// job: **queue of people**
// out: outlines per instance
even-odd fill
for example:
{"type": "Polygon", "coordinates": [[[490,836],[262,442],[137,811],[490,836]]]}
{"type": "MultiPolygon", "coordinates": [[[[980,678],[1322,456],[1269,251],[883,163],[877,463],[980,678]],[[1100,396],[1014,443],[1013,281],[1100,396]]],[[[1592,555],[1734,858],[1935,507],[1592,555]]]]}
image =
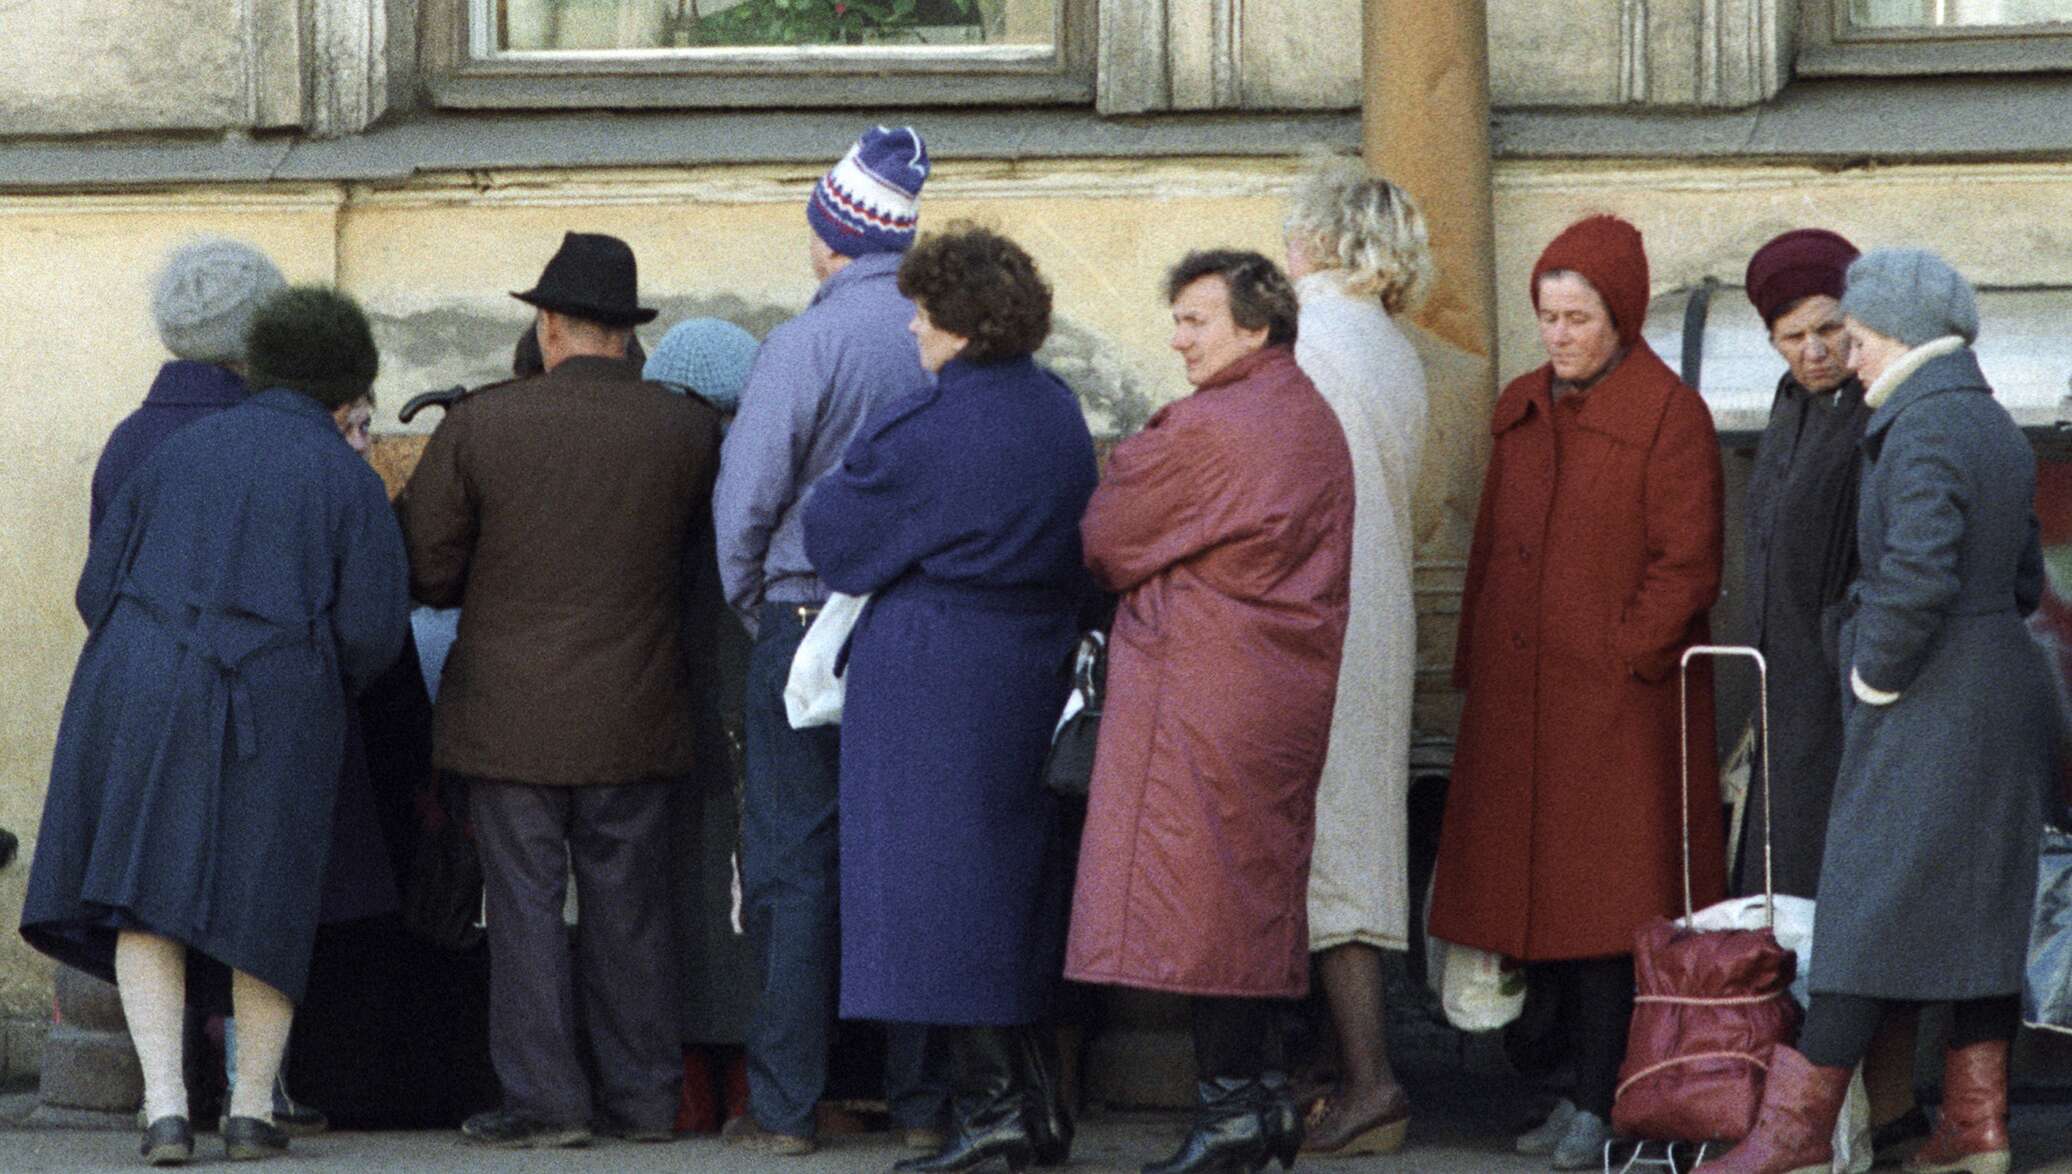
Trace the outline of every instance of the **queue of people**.
{"type": "MultiPolygon", "coordinates": [[[[814,1152],[837,1018],[885,1023],[884,1101],[916,1172],[1068,1163],[1075,1133],[1054,1030],[1067,979],[1188,997],[1198,1104],[1188,1135],[1146,1174],[1196,1174],[1398,1149],[1412,1110],[1387,1056],[1382,956],[1411,942],[1406,810],[1416,635],[1412,508],[1428,415],[1423,366],[1399,321],[1433,282],[1425,221],[1407,194],[1350,162],[1321,163],[1298,187],[1285,225],[1286,265],[1238,249],[1191,252],[1165,278],[1173,345],[1193,390],[1115,447],[1103,471],[1072,390],[1035,360],[1052,326],[1052,289],[1021,245],[969,223],[919,234],[928,149],[914,129],[877,127],[813,186],[806,213],[813,302],[763,340],[711,319],[677,324],[647,356],[635,254],[617,237],[570,232],[522,300],[535,310],[511,379],[454,401],[392,509],[363,452],[377,358],[365,315],[335,290],[289,286],[256,250],[212,241],[171,259],[155,311],[175,360],[111,441],[94,481],[92,545],[76,602],[90,632],[66,707],[22,928],[38,950],[118,984],[145,1076],[144,1160],[177,1165],[195,1152],[182,1060],[191,974],[225,986],[240,1040],[222,1138],[237,1159],[283,1153],[296,1109],[278,1076],[331,886],[397,903],[338,846],[366,784],[353,698],[401,658],[416,675],[408,603],[459,609],[437,682],[431,760],[466,790],[490,948],[488,1052],[502,1099],[461,1126],[470,1143],[517,1149],[673,1137],[684,1036],[672,796],[698,785],[737,819],[746,1101],[725,1142],[778,1156],[814,1152]],[[1107,629],[1107,701],[1086,798],[1046,788],[1043,771],[1082,631],[1107,629]],[[868,599],[845,642],[841,725],[793,728],[784,697],[793,659],[835,592],[868,599]],[[1317,976],[1336,1075],[1292,1081],[1276,1025],[1317,976]],[[697,784],[728,757],[726,724],[739,724],[741,790],[697,784]],[[571,938],[562,921],[571,873],[582,905],[571,938]]],[[[1707,1171],[1788,1174],[1824,1168],[1843,1091],[1863,1063],[1883,1144],[1917,1172],[2006,1168],[2006,1069],[2058,722],[2055,687],[2022,622],[2043,592],[2029,449],[1977,369],[1971,287],[1940,258],[1800,230],[1753,257],[1745,286],[1787,365],[1749,490],[1749,591],[1756,641],[1781,676],[1771,742],[1779,891],[1818,898],[1821,933],[1805,1035],[1774,1053],[1756,1132],[1707,1171]],[[1900,1070],[1924,1003],[1956,1004],[1942,1111],[1932,1131],[1900,1070]]],[[[1454,678],[1465,700],[1428,921],[1433,936],[1510,958],[1558,1009],[1575,1088],[1517,1147],[1566,1170],[1594,1167],[1612,1131],[1641,924],[1769,882],[1747,847],[1728,869],[1709,676],[1694,669],[1686,720],[1677,675],[1722,587],[1726,498],[1710,411],[1641,337],[1651,285],[1641,232],[1618,217],[1591,216],[1546,246],[1528,284],[1547,361],[1503,389],[1462,600],[1454,678]]]]}

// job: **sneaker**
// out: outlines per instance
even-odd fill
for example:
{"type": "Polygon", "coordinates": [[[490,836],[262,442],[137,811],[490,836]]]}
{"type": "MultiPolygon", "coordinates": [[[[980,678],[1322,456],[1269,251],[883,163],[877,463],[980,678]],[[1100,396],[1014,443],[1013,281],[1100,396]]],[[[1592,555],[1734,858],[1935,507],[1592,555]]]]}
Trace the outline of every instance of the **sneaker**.
{"type": "Polygon", "coordinates": [[[780,1156],[802,1156],[814,1153],[818,1146],[813,1138],[767,1131],[749,1114],[745,1114],[727,1122],[720,1133],[724,1144],[749,1151],[780,1156]]]}
{"type": "Polygon", "coordinates": [[[1546,1156],[1552,1154],[1566,1132],[1578,1109],[1572,1100],[1563,1097],[1555,1106],[1543,1122],[1515,1139],[1514,1150],[1519,1154],[1533,1156],[1546,1156]]]}
{"type": "Polygon", "coordinates": [[[588,1144],[592,1136],[588,1127],[580,1124],[558,1124],[513,1111],[499,1109],[478,1113],[468,1118],[461,1127],[462,1138],[469,1143],[496,1148],[514,1149],[579,1147],[588,1144]]]}
{"type": "Polygon", "coordinates": [[[1560,1141],[1553,1150],[1551,1166],[1554,1170],[1567,1171],[1601,1169],[1605,1159],[1604,1150],[1611,1136],[1608,1124],[1594,1113],[1578,1109],[1573,1115],[1560,1141]]]}

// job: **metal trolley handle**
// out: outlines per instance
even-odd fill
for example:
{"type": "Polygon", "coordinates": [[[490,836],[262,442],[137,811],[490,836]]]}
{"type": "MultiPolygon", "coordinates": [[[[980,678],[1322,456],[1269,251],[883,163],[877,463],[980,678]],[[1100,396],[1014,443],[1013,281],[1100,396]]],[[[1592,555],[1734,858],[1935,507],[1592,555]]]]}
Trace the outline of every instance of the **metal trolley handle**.
{"type": "Polygon", "coordinates": [[[1679,717],[1682,826],[1683,890],[1686,925],[1694,918],[1692,886],[1689,779],[1690,757],[1688,716],[1689,666],[1694,657],[1744,657],[1753,661],[1758,673],[1758,740],[1763,803],[1763,858],[1766,925],[1775,930],[1775,900],[1772,863],[1770,771],[1767,689],[1767,663],[1761,652],[1753,646],[1692,645],[1683,652],[1679,666],[1679,717]]]}

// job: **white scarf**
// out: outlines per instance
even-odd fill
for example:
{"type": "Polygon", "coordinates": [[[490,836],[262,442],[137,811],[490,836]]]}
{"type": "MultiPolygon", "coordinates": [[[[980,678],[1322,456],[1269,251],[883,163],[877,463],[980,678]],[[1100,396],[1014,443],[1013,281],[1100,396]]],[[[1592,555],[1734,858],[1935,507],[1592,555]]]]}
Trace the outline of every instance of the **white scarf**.
{"type": "Polygon", "coordinates": [[[1874,410],[1882,405],[1897,388],[1929,361],[1962,349],[1969,344],[1960,335],[1947,335],[1906,351],[1875,379],[1866,392],[1865,403],[1874,410]]]}

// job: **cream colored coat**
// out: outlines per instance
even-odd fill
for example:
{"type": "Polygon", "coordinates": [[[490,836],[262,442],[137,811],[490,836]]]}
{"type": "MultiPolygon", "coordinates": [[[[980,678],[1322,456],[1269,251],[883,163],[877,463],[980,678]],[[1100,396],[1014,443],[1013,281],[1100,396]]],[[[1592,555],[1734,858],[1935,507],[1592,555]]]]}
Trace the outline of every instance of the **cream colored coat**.
{"type": "Polygon", "coordinates": [[[1316,828],[1307,899],[1310,949],[1315,952],[1355,941],[1382,948],[1405,949],[1408,941],[1407,820],[1408,762],[1416,650],[1411,509],[1426,433],[1427,395],[1424,367],[1408,336],[1386,314],[1377,299],[1347,294],[1339,271],[1309,274],[1296,285],[1301,302],[1296,359],[1338,417],[1352,454],[1355,500],[1349,615],[1327,755],[1316,800],[1316,828]]]}

